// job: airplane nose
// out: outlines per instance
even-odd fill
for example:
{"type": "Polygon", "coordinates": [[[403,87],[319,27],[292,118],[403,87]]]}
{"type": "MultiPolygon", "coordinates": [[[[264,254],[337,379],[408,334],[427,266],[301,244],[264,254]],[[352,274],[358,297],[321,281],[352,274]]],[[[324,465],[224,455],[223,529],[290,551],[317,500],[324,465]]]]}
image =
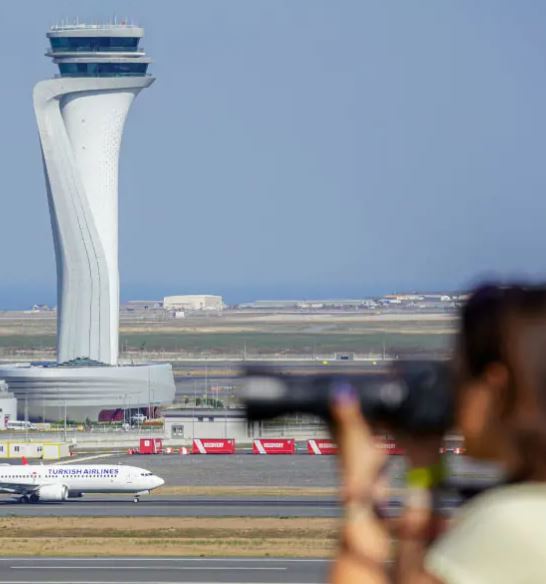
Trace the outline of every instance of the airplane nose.
{"type": "Polygon", "coordinates": [[[157,476],[154,478],[156,479],[157,487],[159,487],[165,484],[165,481],[161,478],[157,476]]]}

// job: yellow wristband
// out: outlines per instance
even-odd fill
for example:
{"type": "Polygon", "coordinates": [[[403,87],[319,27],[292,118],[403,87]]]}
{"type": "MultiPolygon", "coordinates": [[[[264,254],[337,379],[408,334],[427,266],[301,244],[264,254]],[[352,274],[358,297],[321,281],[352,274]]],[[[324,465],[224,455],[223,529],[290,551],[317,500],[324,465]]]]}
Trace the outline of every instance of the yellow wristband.
{"type": "Polygon", "coordinates": [[[445,478],[445,470],[444,465],[440,462],[426,467],[414,467],[409,469],[406,473],[406,485],[411,488],[424,489],[430,489],[439,486],[445,478]]]}

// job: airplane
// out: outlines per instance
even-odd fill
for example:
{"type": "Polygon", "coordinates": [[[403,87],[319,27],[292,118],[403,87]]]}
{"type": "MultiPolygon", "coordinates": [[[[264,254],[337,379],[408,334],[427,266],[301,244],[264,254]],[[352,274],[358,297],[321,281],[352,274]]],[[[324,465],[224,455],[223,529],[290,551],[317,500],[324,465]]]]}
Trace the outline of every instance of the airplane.
{"type": "Polygon", "coordinates": [[[0,492],[19,495],[18,501],[22,503],[37,503],[41,501],[63,501],[69,498],[81,497],[86,493],[122,493],[133,494],[133,503],[138,503],[141,495],[146,494],[164,484],[164,480],[148,470],[132,466],[118,465],[31,465],[25,464],[19,465],[1,464],[0,469],[0,492]]]}

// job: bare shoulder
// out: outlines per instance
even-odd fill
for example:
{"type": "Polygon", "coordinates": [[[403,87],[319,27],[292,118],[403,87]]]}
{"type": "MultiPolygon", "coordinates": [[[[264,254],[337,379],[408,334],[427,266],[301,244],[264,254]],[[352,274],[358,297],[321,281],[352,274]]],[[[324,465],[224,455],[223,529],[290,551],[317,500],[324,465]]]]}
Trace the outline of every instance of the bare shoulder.
{"type": "Polygon", "coordinates": [[[435,576],[428,572],[423,572],[414,578],[409,584],[446,584],[444,581],[439,579],[435,576]]]}
{"type": "MultiPolygon", "coordinates": [[[[475,522],[479,519],[482,524],[484,514],[496,523],[501,520],[507,523],[514,521],[523,521],[529,516],[536,518],[542,518],[546,512],[546,483],[522,483],[520,484],[508,485],[489,490],[476,498],[464,506],[456,523],[475,522]]],[[[489,521],[485,521],[486,527],[489,521]]]]}
{"type": "Polygon", "coordinates": [[[529,575],[546,568],[546,555],[541,544],[539,549],[536,542],[546,542],[546,485],[532,483],[499,487],[477,497],[462,509],[452,528],[434,544],[427,554],[425,565],[429,572],[449,584],[463,582],[493,582],[500,584],[534,580],[520,580],[522,573],[528,571],[529,575]],[[519,566],[520,573],[516,578],[514,566],[519,566]]]}

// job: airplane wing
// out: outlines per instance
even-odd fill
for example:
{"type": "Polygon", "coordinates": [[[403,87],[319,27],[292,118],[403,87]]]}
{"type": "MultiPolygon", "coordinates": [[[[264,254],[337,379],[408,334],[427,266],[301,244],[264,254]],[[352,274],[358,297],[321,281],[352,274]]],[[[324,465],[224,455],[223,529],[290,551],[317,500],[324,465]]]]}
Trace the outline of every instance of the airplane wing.
{"type": "Polygon", "coordinates": [[[15,494],[24,494],[31,493],[37,490],[40,485],[16,483],[12,482],[0,482],[0,492],[4,493],[15,494]]]}

